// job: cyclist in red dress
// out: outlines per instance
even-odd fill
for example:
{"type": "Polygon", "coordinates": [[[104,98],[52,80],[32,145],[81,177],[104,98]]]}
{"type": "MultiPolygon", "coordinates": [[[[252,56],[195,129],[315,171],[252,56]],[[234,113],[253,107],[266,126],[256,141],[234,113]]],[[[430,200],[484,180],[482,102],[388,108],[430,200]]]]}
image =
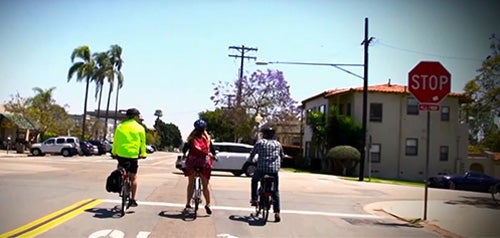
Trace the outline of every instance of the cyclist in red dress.
{"type": "Polygon", "coordinates": [[[197,166],[202,168],[200,175],[203,188],[203,194],[206,202],[205,209],[207,214],[211,214],[210,203],[211,190],[209,186],[209,181],[212,169],[215,151],[210,138],[206,130],[207,124],[204,120],[200,119],[194,122],[194,128],[188,137],[186,142],[183,147],[183,156],[185,159],[185,174],[188,178],[187,192],[185,209],[191,209],[191,199],[193,195],[195,174],[194,171],[197,166]],[[189,151],[187,157],[184,155],[189,151]]]}

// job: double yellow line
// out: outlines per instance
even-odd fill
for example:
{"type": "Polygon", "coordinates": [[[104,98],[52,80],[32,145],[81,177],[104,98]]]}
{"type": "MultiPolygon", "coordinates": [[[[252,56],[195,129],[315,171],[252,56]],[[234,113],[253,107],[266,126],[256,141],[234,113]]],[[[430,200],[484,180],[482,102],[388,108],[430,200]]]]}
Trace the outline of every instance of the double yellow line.
{"type": "Polygon", "coordinates": [[[18,228],[0,235],[0,238],[23,237],[33,237],[42,233],[56,226],[61,224],[85,211],[85,210],[93,207],[101,203],[103,201],[100,199],[85,199],[48,215],[41,218],[18,228]]]}

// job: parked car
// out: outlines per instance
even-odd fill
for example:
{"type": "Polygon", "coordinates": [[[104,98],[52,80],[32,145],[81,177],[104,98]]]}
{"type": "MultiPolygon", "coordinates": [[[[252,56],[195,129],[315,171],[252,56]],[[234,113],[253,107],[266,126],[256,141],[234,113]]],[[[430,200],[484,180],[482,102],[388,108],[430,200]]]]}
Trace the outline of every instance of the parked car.
{"type": "Polygon", "coordinates": [[[74,137],[53,137],[48,139],[41,143],[34,143],[31,147],[30,151],[32,155],[37,156],[48,154],[61,154],[66,157],[76,155],[80,153],[80,143],[78,138],[74,137]]]}
{"type": "Polygon", "coordinates": [[[94,154],[94,146],[97,150],[97,147],[88,142],[84,141],[80,141],[80,154],[82,155],[89,156],[94,154]]]}
{"type": "MultiPolygon", "coordinates": [[[[252,145],[244,144],[240,143],[224,142],[213,142],[216,152],[216,156],[217,160],[214,161],[213,166],[213,171],[221,171],[230,172],[237,176],[241,176],[243,173],[247,176],[251,177],[255,171],[256,167],[256,163],[248,163],[247,160],[253,147],[252,145]]],[[[176,162],[176,169],[184,170],[185,166],[185,162],[182,158],[182,155],[179,155],[176,162]]],[[[258,158],[257,154],[255,158],[258,158]]]]}
{"type": "Polygon", "coordinates": [[[148,153],[154,153],[156,151],[154,147],[151,145],[146,145],[147,154],[148,153]]]}
{"type": "Polygon", "coordinates": [[[97,140],[89,140],[88,142],[92,144],[97,146],[99,151],[99,155],[100,155],[104,154],[108,152],[110,153],[112,148],[112,143],[108,141],[104,140],[105,141],[97,140]]]}
{"type": "Polygon", "coordinates": [[[454,189],[481,192],[490,192],[490,188],[494,185],[500,183],[500,179],[495,178],[486,174],[475,171],[468,171],[463,174],[459,175],[439,175],[428,178],[428,187],[443,188],[454,189]]]}

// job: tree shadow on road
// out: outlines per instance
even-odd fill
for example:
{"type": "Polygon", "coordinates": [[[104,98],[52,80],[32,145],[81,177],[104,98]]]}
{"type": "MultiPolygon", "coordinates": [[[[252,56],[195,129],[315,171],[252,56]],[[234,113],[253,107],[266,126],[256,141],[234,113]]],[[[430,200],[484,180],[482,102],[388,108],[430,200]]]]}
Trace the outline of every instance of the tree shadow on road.
{"type": "MultiPolygon", "coordinates": [[[[113,207],[115,208],[94,208],[86,209],[85,212],[94,213],[94,217],[97,218],[103,219],[106,218],[121,218],[120,208],[117,206],[113,207]]],[[[134,213],[134,211],[126,211],[127,214],[134,213]]]]}
{"type": "Polygon", "coordinates": [[[235,221],[239,221],[248,223],[251,226],[264,226],[266,223],[262,218],[253,216],[253,214],[252,214],[248,216],[233,215],[229,216],[229,219],[235,221]]]}
{"type": "Polygon", "coordinates": [[[500,205],[496,202],[490,197],[469,196],[460,196],[460,198],[455,200],[449,200],[445,201],[446,204],[455,205],[469,205],[474,206],[480,208],[484,208],[500,210],[500,205]]]}

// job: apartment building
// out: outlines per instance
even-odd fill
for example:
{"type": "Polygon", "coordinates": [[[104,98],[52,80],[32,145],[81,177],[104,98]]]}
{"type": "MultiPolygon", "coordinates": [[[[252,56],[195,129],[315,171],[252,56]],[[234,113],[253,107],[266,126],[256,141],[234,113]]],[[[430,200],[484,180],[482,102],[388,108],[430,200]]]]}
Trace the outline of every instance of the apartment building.
{"type": "MultiPolygon", "coordinates": [[[[364,175],[385,178],[393,178],[420,181],[424,179],[426,165],[427,121],[427,111],[419,111],[418,102],[409,92],[407,86],[388,83],[386,84],[368,86],[367,125],[367,144],[368,148],[364,175]]],[[[463,99],[463,95],[459,93],[450,93],[440,104],[440,110],[430,112],[429,161],[428,166],[430,175],[441,173],[460,173],[468,168],[464,168],[467,157],[468,133],[468,128],[466,124],[460,121],[459,107],[463,99]]],[[[336,105],[341,113],[351,116],[354,121],[361,124],[362,120],[363,92],[363,87],[328,90],[302,101],[304,117],[308,111],[320,111],[326,113],[332,105],[336,105]]],[[[319,155],[311,155],[311,142],[312,132],[303,119],[303,134],[302,145],[304,149],[303,154],[306,161],[319,155]]]]}

